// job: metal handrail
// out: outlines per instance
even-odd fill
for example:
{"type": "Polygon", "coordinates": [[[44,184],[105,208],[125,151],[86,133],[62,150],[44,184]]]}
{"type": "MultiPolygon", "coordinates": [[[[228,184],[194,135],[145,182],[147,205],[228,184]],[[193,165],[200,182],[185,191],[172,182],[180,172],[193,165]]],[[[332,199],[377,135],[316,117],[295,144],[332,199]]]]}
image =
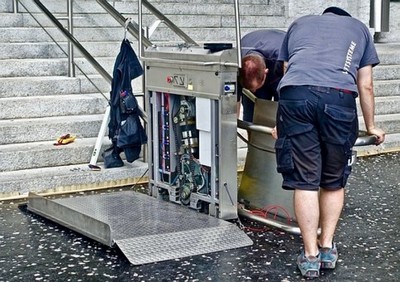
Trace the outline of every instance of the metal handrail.
{"type": "Polygon", "coordinates": [[[14,14],[19,13],[18,4],[18,0],[13,0],[12,4],[12,8],[14,14]]]}
{"type": "Polygon", "coordinates": [[[72,42],[74,45],[82,54],[89,62],[100,74],[103,78],[107,80],[107,82],[111,83],[112,79],[112,78],[108,73],[91,55],[79,42],[69,31],[64,28],[64,27],[50,11],[38,0],[33,0],[34,2],[42,11],[62,33],[66,36],[68,40],[72,42]]]}
{"type": "MultiPolygon", "coordinates": [[[[20,0],[15,0],[18,4],[22,6],[26,11],[36,22],[51,39],[59,48],[63,53],[65,55],[68,57],[72,53],[67,53],[61,46],[57,41],[46,29],[39,21],[29,10],[20,0]]],[[[81,72],[88,80],[99,92],[107,101],[108,99],[97,86],[85,73],[78,65],[73,65],[77,68],[81,71],[81,72]]],[[[68,19],[68,17],[58,17],[58,19],[68,19]]],[[[69,74],[71,74],[70,70],[69,69],[69,74]]],[[[70,45],[72,44],[67,44],[70,45]]],[[[69,0],[71,1],[73,0],[69,0]]]]}
{"type": "MultiPolygon", "coordinates": [[[[88,61],[98,72],[107,82],[111,84],[112,80],[111,76],[93,57],[79,42],[69,31],[64,28],[64,27],[54,15],[42,4],[40,0],[32,0],[41,10],[52,22],[63,34],[82,54],[88,61]]],[[[147,123],[147,114],[143,110],[143,109],[139,107],[139,114],[143,121],[147,123]]]]}
{"type": "MultiPolygon", "coordinates": [[[[162,21],[164,21],[167,25],[172,30],[185,41],[185,43],[191,44],[195,46],[199,45],[193,40],[174,24],[166,17],[147,1],[145,0],[139,0],[138,3],[138,12],[139,30],[142,30],[142,9],[143,3],[148,10],[149,10],[157,17],[162,21]]],[[[140,31],[138,39],[139,43],[139,57],[143,62],[144,60],[148,59],[143,56],[144,49],[143,48],[143,41],[144,39],[142,35],[142,31],[141,33],[140,31]]],[[[97,0],[100,1],[102,0],[97,0]]]]}
{"type": "MultiPolygon", "coordinates": [[[[139,35],[139,58],[144,62],[153,60],[162,61],[166,63],[181,63],[189,65],[206,65],[204,66],[218,65],[229,66],[241,68],[240,31],[239,5],[238,0],[237,0],[234,1],[235,7],[235,17],[236,29],[237,51],[237,55],[238,63],[218,62],[203,62],[203,63],[187,61],[182,62],[177,60],[167,60],[148,58],[143,55],[143,48],[142,43],[143,37],[141,32],[139,35]]],[[[199,46],[198,44],[189,37],[181,30],[174,24],[170,21],[146,0],[138,0],[139,30],[143,29],[142,28],[142,5],[143,5],[162,21],[165,21],[168,26],[178,35],[185,40],[185,43],[192,44],[199,46]]],[[[99,1],[104,1],[102,0],[96,0],[99,1]]]]}
{"type": "Polygon", "coordinates": [[[148,0],[141,0],[141,1],[146,8],[155,16],[164,23],[181,38],[185,41],[185,43],[191,44],[197,46],[199,45],[185,33],[171,21],[164,15],[147,1],[148,0]]]}
{"type": "MultiPolygon", "coordinates": [[[[260,133],[268,134],[272,134],[273,128],[267,126],[261,125],[256,124],[238,119],[237,124],[238,128],[242,129],[249,130],[260,133]]],[[[373,145],[376,143],[377,137],[376,135],[368,135],[363,131],[359,131],[359,135],[355,142],[354,146],[364,146],[373,145]]]]}
{"type": "MultiPolygon", "coordinates": [[[[68,75],[71,77],[75,77],[75,73],[74,54],[74,50],[73,46],[72,41],[68,40],[68,65],[69,63],[68,71],[68,75]]],[[[68,26],[68,30],[71,35],[73,35],[73,0],[68,0],[67,5],[67,16],[68,26]]]]}
{"type": "Polygon", "coordinates": [[[252,220],[253,220],[266,224],[280,229],[293,234],[300,235],[301,233],[300,228],[297,226],[291,225],[287,223],[277,221],[277,220],[266,218],[253,213],[252,211],[247,209],[240,205],[239,204],[238,211],[239,215],[246,217],[252,220]]]}
{"type": "MultiPolygon", "coordinates": [[[[121,26],[124,26],[127,20],[124,16],[119,13],[112,5],[105,0],[96,0],[98,4],[102,6],[121,26]]],[[[126,28],[138,41],[139,39],[139,32],[140,28],[137,24],[133,22],[129,22],[126,28]]],[[[143,45],[146,47],[153,46],[153,44],[148,38],[144,37],[143,36],[142,42],[143,40],[143,45]]]]}
{"type": "MultiPolygon", "coordinates": [[[[198,46],[198,44],[170,20],[152,5],[146,0],[142,0],[143,5],[155,16],[162,22],[164,23],[181,38],[185,41],[185,43],[193,45],[198,46]]],[[[143,34],[143,28],[142,30],[141,26],[134,22],[130,22],[127,26],[127,29],[137,40],[142,41],[143,46],[148,47],[155,45],[147,38],[142,36],[143,34]],[[140,29],[142,32],[139,33],[140,29]]],[[[125,25],[127,19],[118,12],[110,3],[105,0],[96,0],[113,18],[117,20],[117,22],[123,26],[125,25]]],[[[141,6],[141,3],[138,4],[141,6]]]]}
{"type": "Polygon", "coordinates": [[[239,4],[238,0],[235,0],[235,12],[236,34],[237,52],[238,68],[240,68],[242,67],[241,60],[241,42],[240,23],[240,17],[239,8],[239,4]]]}

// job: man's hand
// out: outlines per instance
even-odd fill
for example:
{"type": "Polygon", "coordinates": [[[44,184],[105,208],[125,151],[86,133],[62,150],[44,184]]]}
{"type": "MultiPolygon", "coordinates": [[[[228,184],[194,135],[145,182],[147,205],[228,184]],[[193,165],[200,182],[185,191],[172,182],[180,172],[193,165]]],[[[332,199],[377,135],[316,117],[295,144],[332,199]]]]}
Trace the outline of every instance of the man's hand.
{"type": "Polygon", "coordinates": [[[276,125],[272,130],[271,134],[274,139],[278,139],[278,135],[276,125]]]}
{"type": "Polygon", "coordinates": [[[378,145],[384,142],[385,138],[385,133],[382,129],[378,128],[374,128],[367,130],[367,134],[370,135],[375,135],[377,138],[375,144],[376,145],[378,145]]]}

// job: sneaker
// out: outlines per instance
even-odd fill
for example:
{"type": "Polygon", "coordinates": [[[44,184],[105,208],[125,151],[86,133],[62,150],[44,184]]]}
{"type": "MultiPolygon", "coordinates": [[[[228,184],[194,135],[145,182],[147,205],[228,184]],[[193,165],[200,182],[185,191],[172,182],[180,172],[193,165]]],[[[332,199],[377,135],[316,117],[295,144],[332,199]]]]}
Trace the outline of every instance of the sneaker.
{"type": "Polygon", "coordinates": [[[323,269],[333,269],[335,268],[338,257],[338,253],[337,250],[336,245],[334,242],[332,248],[321,248],[319,249],[320,253],[321,267],[323,269]]]}
{"type": "Polygon", "coordinates": [[[304,251],[302,251],[302,253],[298,256],[297,261],[297,265],[303,277],[310,278],[315,278],[319,277],[320,263],[321,263],[319,255],[318,257],[312,256],[306,257],[304,253],[304,251]]]}

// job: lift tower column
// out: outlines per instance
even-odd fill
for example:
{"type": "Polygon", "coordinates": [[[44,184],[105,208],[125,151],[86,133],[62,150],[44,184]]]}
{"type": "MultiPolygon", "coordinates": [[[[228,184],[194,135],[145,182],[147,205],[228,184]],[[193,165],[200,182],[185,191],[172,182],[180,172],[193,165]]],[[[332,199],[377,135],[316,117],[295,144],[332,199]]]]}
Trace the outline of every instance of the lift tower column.
{"type": "Polygon", "coordinates": [[[172,202],[178,203],[222,219],[237,219],[237,131],[236,98],[237,70],[237,51],[229,44],[220,44],[207,44],[203,47],[191,47],[185,46],[148,48],[143,59],[146,63],[146,107],[150,122],[148,123],[150,179],[150,193],[155,197],[161,197],[172,202]]]}

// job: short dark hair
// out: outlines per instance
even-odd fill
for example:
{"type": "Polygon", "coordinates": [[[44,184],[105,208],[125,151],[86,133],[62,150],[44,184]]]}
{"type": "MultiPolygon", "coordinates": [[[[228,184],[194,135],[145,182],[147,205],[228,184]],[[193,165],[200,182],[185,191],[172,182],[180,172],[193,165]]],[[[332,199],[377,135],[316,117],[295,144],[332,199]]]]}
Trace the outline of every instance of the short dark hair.
{"type": "Polygon", "coordinates": [[[242,66],[239,70],[239,81],[243,87],[248,89],[249,87],[250,82],[255,79],[259,82],[263,80],[265,72],[266,66],[264,58],[257,54],[252,53],[252,54],[247,55],[242,58],[242,66]]]}
{"type": "Polygon", "coordinates": [[[342,9],[337,7],[331,6],[324,10],[323,14],[327,13],[331,13],[342,16],[346,16],[351,17],[351,15],[349,13],[342,9]]]}

